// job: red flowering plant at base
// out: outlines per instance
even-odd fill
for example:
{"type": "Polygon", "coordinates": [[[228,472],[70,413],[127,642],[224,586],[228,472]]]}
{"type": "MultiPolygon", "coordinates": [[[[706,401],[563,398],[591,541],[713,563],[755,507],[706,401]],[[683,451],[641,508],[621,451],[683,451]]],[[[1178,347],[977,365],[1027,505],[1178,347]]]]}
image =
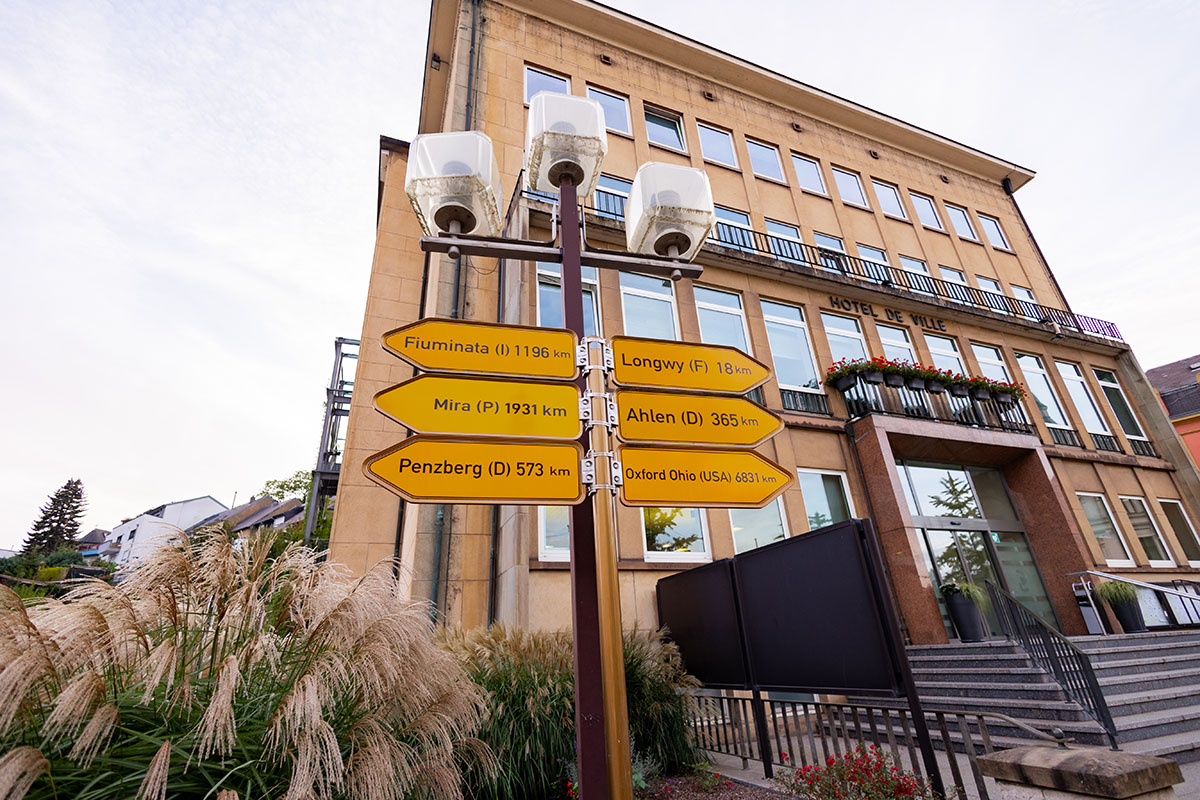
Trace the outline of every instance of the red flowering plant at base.
{"type": "MultiPolygon", "coordinates": [[[[866,747],[860,744],[855,750],[839,758],[829,757],[824,766],[784,767],[774,779],[775,784],[791,797],[803,800],[891,800],[895,798],[911,798],[915,800],[942,800],[917,775],[898,766],[890,756],[876,746],[866,747]]],[[[786,764],[789,760],[786,753],[781,756],[786,764]]]]}

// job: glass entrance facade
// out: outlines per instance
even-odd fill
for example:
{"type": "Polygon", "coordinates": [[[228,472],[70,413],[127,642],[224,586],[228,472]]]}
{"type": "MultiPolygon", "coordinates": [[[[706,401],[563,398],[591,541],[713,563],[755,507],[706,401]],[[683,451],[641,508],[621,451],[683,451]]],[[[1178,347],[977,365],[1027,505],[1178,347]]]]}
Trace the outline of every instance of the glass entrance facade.
{"type": "MultiPolygon", "coordinates": [[[[897,468],[914,522],[921,532],[929,572],[935,587],[950,581],[966,581],[983,587],[989,581],[1005,589],[1044,620],[1057,627],[1057,621],[1020,520],[1013,507],[1001,473],[992,468],[904,461],[897,461],[897,468]]],[[[998,622],[990,608],[984,611],[994,634],[999,634],[998,622]]],[[[955,636],[939,592],[938,598],[950,636],[955,636]]]]}

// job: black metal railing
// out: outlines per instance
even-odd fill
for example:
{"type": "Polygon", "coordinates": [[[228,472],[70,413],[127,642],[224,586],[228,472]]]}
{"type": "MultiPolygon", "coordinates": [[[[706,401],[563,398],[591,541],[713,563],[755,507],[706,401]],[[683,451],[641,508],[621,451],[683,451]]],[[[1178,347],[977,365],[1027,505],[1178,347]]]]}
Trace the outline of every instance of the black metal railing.
{"type": "Polygon", "coordinates": [[[827,415],[831,415],[827,397],[824,393],[807,392],[780,388],[780,391],[784,410],[827,415]]]}
{"type": "Polygon", "coordinates": [[[1028,420],[1020,403],[1004,403],[998,400],[978,400],[971,396],[959,397],[946,392],[938,394],[881,384],[871,384],[861,380],[843,392],[851,418],[877,413],[958,424],[968,426],[1034,435],[1035,430],[1028,420]]]}
{"type": "Polygon", "coordinates": [[[1088,655],[1002,588],[988,580],[986,586],[995,613],[1007,638],[1019,644],[1037,666],[1052,674],[1068,696],[1077,703],[1104,729],[1113,749],[1117,750],[1116,727],[1088,655]]]}
{"type": "Polygon", "coordinates": [[[1143,612],[1147,611],[1154,606],[1145,592],[1153,592],[1153,601],[1157,602],[1162,613],[1162,622],[1147,615],[1146,627],[1152,630],[1190,629],[1200,627],[1200,582],[1181,579],[1159,582],[1146,582],[1125,576],[1120,576],[1096,570],[1086,570],[1081,572],[1067,573],[1068,577],[1081,578],[1080,582],[1072,584],[1072,588],[1078,597],[1081,589],[1099,625],[1098,633],[1111,633],[1110,628],[1099,608],[1094,592],[1095,588],[1088,576],[1092,576],[1127,584],[1140,593],[1143,612]]]}
{"type": "Polygon", "coordinates": [[[1160,455],[1152,442],[1148,440],[1130,438],[1129,441],[1132,451],[1138,455],[1152,457],[1160,457],[1160,455]]]}
{"type": "Polygon", "coordinates": [[[1048,427],[1053,442],[1058,445],[1071,446],[1081,448],[1085,447],[1079,433],[1072,429],[1048,427]]]}
{"type": "Polygon", "coordinates": [[[1105,434],[1094,433],[1088,432],[1096,449],[1119,453],[1124,453],[1116,437],[1111,435],[1105,434]]]}

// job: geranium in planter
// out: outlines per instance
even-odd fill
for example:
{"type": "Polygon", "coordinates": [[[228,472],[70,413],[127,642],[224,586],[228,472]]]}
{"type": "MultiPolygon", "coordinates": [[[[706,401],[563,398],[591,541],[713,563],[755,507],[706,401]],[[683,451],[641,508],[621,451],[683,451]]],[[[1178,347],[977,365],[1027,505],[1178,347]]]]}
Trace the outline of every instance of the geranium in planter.
{"type": "Polygon", "coordinates": [[[868,363],[864,360],[849,361],[842,359],[833,364],[827,371],[824,383],[828,386],[833,386],[837,391],[844,392],[855,385],[859,376],[868,363]]]}
{"type": "Polygon", "coordinates": [[[947,387],[949,394],[954,397],[965,398],[969,396],[970,392],[969,388],[966,383],[956,382],[951,382],[947,387]]]}
{"type": "Polygon", "coordinates": [[[953,378],[953,374],[947,370],[941,370],[935,367],[927,367],[925,374],[925,390],[933,394],[940,394],[945,392],[948,384],[952,382],[953,378]]]}
{"type": "Polygon", "coordinates": [[[981,611],[988,605],[987,593],[978,585],[963,581],[949,581],[942,584],[940,589],[953,625],[961,642],[977,642],[987,639],[987,632],[981,611]]]}

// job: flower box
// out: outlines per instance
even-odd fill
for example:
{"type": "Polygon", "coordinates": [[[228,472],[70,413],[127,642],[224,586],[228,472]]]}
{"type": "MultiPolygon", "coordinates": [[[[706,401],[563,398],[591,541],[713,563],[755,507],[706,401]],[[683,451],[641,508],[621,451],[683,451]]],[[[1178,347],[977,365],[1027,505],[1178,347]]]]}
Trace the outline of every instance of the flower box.
{"type": "Polygon", "coordinates": [[[897,388],[902,387],[905,383],[905,378],[903,375],[896,373],[885,373],[883,379],[886,386],[897,388]]]}
{"type": "Polygon", "coordinates": [[[994,393],[994,399],[1002,405],[1009,406],[1016,404],[1017,398],[1013,393],[1004,391],[998,391],[994,393]]]}
{"type": "Polygon", "coordinates": [[[925,390],[933,394],[940,394],[946,392],[946,384],[941,381],[927,379],[925,383],[925,390]]]}
{"type": "Polygon", "coordinates": [[[969,389],[965,384],[953,383],[948,386],[949,394],[954,397],[965,398],[969,396],[969,389]]]}
{"type": "Polygon", "coordinates": [[[884,379],[883,371],[867,369],[860,373],[862,378],[865,382],[878,385],[882,383],[884,379]]]}
{"type": "Polygon", "coordinates": [[[835,379],[832,384],[835,389],[840,392],[845,392],[857,383],[857,375],[853,374],[846,375],[843,375],[835,379]]]}
{"type": "Polygon", "coordinates": [[[992,399],[993,394],[991,389],[982,387],[972,387],[969,392],[973,398],[978,401],[987,401],[992,399]]]}
{"type": "Polygon", "coordinates": [[[915,376],[910,376],[905,378],[905,384],[908,389],[915,391],[923,391],[926,387],[926,380],[923,378],[915,376]]]}

